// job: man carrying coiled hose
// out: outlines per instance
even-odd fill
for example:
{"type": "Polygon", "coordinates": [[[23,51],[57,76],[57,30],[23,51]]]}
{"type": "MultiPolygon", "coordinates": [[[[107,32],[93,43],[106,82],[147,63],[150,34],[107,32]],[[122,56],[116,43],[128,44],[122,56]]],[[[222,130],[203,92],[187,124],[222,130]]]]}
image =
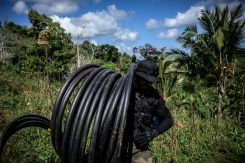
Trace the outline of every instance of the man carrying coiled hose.
{"type": "Polygon", "coordinates": [[[156,63],[150,60],[146,59],[139,62],[137,68],[135,69],[135,73],[133,81],[133,85],[131,93],[131,100],[128,112],[128,122],[127,126],[131,126],[133,131],[133,135],[132,137],[133,141],[132,162],[135,163],[152,162],[151,152],[149,149],[149,144],[154,138],[168,130],[173,124],[173,119],[169,109],[165,106],[165,102],[161,95],[159,94],[157,90],[152,87],[151,84],[156,82],[160,82],[160,79],[158,77],[158,67],[156,63]]]}

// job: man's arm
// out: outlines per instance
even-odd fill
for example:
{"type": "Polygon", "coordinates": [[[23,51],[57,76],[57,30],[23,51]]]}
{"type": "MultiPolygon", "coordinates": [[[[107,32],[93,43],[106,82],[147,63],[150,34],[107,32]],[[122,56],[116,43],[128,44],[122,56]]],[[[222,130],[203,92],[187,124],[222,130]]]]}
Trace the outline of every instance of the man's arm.
{"type": "Polygon", "coordinates": [[[158,104],[156,110],[156,114],[159,122],[159,126],[157,128],[158,135],[162,134],[163,133],[173,126],[174,121],[172,116],[168,108],[166,107],[165,102],[161,97],[158,101],[158,104]]]}

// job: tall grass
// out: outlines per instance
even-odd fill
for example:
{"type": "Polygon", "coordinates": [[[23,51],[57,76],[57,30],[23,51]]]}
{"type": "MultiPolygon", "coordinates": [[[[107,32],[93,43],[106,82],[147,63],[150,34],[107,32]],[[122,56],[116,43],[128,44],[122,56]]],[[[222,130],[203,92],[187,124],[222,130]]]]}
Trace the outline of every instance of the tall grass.
{"type": "Polygon", "coordinates": [[[225,119],[218,123],[216,119],[201,119],[197,114],[191,115],[187,110],[171,110],[175,120],[174,126],[164,134],[155,139],[151,144],[151,148],[153,153],[153,160],[157,163],[168,163],[172,162],[181,163],[197,163],[195,162],[206,163],[212,162],[219,163],[240,163],[244,162],[245,158],[245,134],[244,129],[238,127],[233,121],[234,120],[225,119]]]}
{"type": "MultiPolygon", "coordinates": [[[[0,133],[1,135],[4,129],[11,121],[20,116],[28,114],[37,114],[46,117],[50,119],[52,112],[52,108],[50,100],[48,94],[46,81],[42,77],[37,74],[20,75],[14,72],[14,67],[1,67],[0,80],[0,88],[1,92],[0,97],[0,133]]],[[[23,129],[16,132],[7,142],[4,149],[2,158],[2,162],[55,162],[59,162],[60,160],[54,150],[52,144],[51,140],[50,131],[35,127],[28,127],[23,129]]],[[[53,83],[53,95],[54,99],[58,92],[53,83]]],[[[61,85],[58,84],[57,88],[60,88],[61,85]]]]}
{"type": "MultiPolygon", "coordinates": [[[[210,163],[243,163],[245,159],[245,133],[244,129],[238,127],[235,119],[224,119],[219,123],[213,118],[206,118],[200,117],[197,113],[184,109],[171,109],[175,122],[174,126],[165,133],[157,138],[151,143],[151,147],[153,154],[153,160],[157,163],[210,163]]],[[[38,74],[18,75],[11,67],[1,66],[0,71],[0,135],[5,127],[15,118],[27,114],[36,114],[41,115],[50,119],[52,112],[52,108],[47,89],[46,81],[38,74]]],[[[56,154],[52,145],[51,138],[49,130],[40,129],[40,128],[31,127],[29,128],[25,128],[19,131],[10,138],[4,149],[2,162],[55,162],[61,162],[60,158],[56,154]]],[[[53,100],[54,102],[62,85],[61,83],[51,83],[51,88],[53,100]]]]}

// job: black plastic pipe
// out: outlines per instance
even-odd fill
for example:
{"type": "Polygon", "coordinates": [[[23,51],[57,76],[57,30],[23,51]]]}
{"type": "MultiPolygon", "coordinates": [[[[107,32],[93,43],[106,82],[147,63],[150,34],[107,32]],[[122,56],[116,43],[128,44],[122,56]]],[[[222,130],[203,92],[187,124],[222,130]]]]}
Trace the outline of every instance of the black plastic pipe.
{"type": "Polygon", "coordinates": [[[51,120],[41,116],[35,115],[28,115],[20,117],[14,120],[7,126],[2,135],[0,141],[0,157],[1,157],[4,146],[9,138],[17,131],[23,128],[31,126],[35,126],[47,129],[51,128],[51,139],[55,150],[60,157],[63,163],[68,163],[89,162],[93,163],[102,162],[119,162],[121,159],[121,151],[123,143],[124,132],[126,127],[127,115],[134,72],[135,60],[132,60],[128,74],[124,76],[118,73],[95,64],[88,64],[81,67],[71,74],[60,91],[53,108],[51,120]]]}
{"type": "Polygon", "coordinates": [[[9,138],[15,133],[20,130],[27,127],[39,127],[45,129],[51,128],[50,127],[50,120],[46,118],[39,115],[23,115],[25,116],[21,116],[15,119],[10,123],[8,125],[3,132],[0,139],[0,161],[1,163],[1,158],[4,147],[9,138]]]}

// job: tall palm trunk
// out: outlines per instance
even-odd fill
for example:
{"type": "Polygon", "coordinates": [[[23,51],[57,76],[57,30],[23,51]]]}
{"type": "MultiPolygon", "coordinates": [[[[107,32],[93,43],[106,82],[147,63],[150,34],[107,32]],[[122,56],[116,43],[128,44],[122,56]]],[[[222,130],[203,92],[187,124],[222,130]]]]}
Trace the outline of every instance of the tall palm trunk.
{"type": "Polygon", "coordinates": [[[224,74],[224,69],[221,69],[220,76],[218,80],[217,81],[217,88],[218,92],[217,92],[218,94],[218,98],[217,96],[218,100],[217,113],[219,119],[221,119],[223,116],[223,97],[226,93],[226,85],[228,81],[227,82],[227,78],[224,74]]]}
{"type": "Polygon", "coordinates": [[[223,103],[223,99],[222,94],[219,90],[218,95],[218,106],[217,111],[218,119],[221,119],[223,116],[222,107],[223,103]]]}

